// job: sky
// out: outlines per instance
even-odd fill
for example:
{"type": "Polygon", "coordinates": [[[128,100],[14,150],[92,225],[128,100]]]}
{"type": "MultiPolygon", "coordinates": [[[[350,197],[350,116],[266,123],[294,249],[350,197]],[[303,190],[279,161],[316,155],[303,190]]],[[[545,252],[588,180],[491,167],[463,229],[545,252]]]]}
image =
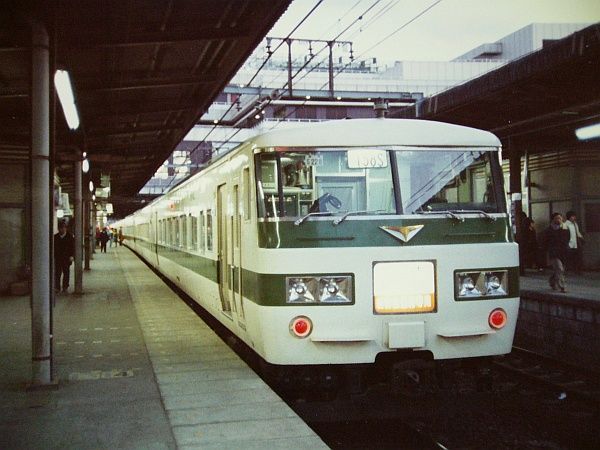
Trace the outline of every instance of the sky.
{"type": "MultiPolygon", "coordinates": [[[[332,39],[361,15],[363,19],[358,21],[338,38],[353,42],[354,56],[359,58],[377,57],[380,62],[391,63],[397,60],[448,61],[484,43],[493,42],[531,23],[594,23],[600,21],[600,0],[440,0],[328,0],[324,0],[300,28],[291,35],[296,38],[332,39]],[[412,22],[402,27],[430,6],[429,10],[412,22]],[[377,43],[401,27],[399,31],[381,43],[377,43]],[[362,14],[375,3],[377,3],[367,14],[362,14]]],[[[267,36],[286,37],[319,0],[295,0],[267,36]]],[[[282,47],[277,56],[283,58],[287,56],[286,49],[282,47]]]]}

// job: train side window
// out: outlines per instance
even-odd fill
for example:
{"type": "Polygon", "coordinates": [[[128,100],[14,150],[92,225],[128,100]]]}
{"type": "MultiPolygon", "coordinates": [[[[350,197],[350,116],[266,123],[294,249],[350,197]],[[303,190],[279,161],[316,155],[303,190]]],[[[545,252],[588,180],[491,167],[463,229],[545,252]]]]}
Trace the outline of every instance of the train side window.
{"type": "Polygon", "coordinates": [[[197,217],[190,214],[191,226],[191,240],[190,245],[193,250],[197,250],[198,225],[198,221],[197,217]]]}
{"type": "Polygon", "coordinates": [[[207,210],[206,219],[206,243],[207,251],[212,251],[213,249],[212,220],[212,210],[208,209],[210,210],[207,210]]]}
{"type": "Polygon", "coordinates": [[[249,167],[245,167],[243,171],[243,183],[242,185],[243,193],[242,193],[244,201],[243,205],[244,211],[244,216],[245,220],[251,220],[251,194],[250,175],[250,171],[249,167]]]}
{"type": "Polygon", "coordinates": [[[184,248],[186,247],[187,243],[187,216],[183,215],[182,214],[179,218],[179,228],[180,232],[179,241],[179,247],[184,248]]]}
{"type": "Polygon", "coordinates": [[[239,200],[240,202],[239,193],[239,185],[235,185],[233,194],[234,200],[234,213],[232,219],[232,227],[234,244],[235,248],[240,248],[240,238],[239,233],[240,219],[239,200]]]}
{"type": "Polygon", "coordinates": [[[200,211],[200,227],[199,232],[200,244],[199,242],[200,251],[204,252],[205,250],[205,215],[204,211],[200,211]]]}
{"type": "Polygon", "coordinates": [[[178,223],[176,218],[175,217],[171,219],[171,244],[172,246],[176,246],[178,242],[178,223]]]}

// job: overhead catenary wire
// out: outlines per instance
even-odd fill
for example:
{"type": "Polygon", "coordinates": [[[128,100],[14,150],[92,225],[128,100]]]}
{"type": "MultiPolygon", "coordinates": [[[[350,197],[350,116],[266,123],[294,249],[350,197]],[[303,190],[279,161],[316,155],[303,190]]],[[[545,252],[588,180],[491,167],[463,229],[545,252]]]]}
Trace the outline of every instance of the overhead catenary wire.
{"type": "MultiPolygon", "coordinates": [[[[410,19],[401,25],[392,32],[387,35],[382,39],[361,53],[356,59],[358,59],[384,42],[415,21],[421,17],[437,5],[443,1],[441,0],[437,0],[426,8],[410,19]]],[[[287,119],[293,114],[301,107],[305,106],[308,100],[305,100],[304,102],[294,108],[290,113],[286,115],[283,119],[287,119]]],[[[353,61],[347,63],[333,75],[334,78],[345,70],[353,61]]],[[[276,128],[282,121],[278,121],[271,129],[276,128]]],[[[319,89],[323,89],[328,83],[324,83],[319,89]]],[[[311,72],[309,71],[306,75],[311,72]]]]}
{"type": "MultiPolygon", "coordinates": [[[[443,0],[437,0],[426,8],[391,32],[382,39],[361,53],[356,59],[358,59],[384,42],[421,17],[441,2],[443,0]]],[[[377,0],[363,13],[333,39],[336,40],[361,19],[382,0],[377,0]]],[[[238,129],[230,136],[218,147],[215,149],[214,153],[218,153],[224,146],[226,144],[242,130],[238,129]]],[[[308,100],[307,99],[287,114],[283,119],[284,120],[288,118],[300,108],[305,106],[308,100]]],[[[216,124],[204,138],[188,155],[186,159],[201,145],[206,141],[206,139],[210,134],[216,128],[216,124]]],[[[309,62],[322,51],[327,47],[325,47],[316,54],[295,73],[292,79],[294,79],[309,62]]],[[[334,78],[345,70],[353,61],[349,61],[333,75],[334,78]]],[[[381,15],[383,11],[387,12],[392,7],[390,3],[388,3],[375,15],[381,15]]],[[[300,80],[302,79],[318,67],[324,61],[314,66],[301,77],[300,80]]],[[[233,106],[233,102],[232,104],[223,116],[223,117],[230,111],[233,106]]],[[[275,128],[283,121],[278,121],[271,129],[275,128]]],[[[370,20],[369,26],[375,22],[375,18],[370,20]]],[[[319,89],[323,89],[327,85],[326,81],[319,89]]],[[[278,49],[286,40],[282,40],[277,48],[278,49]]],[[[299,25],[287,36],[289,37],[299,26],[299,25]]],[[[259,70],[267,63],[265,61],[259,70]]],[[[288,83],[287,81],[283,88],[284,90],[288,83]]],[[[174,177],[167,187],[168,188],[174,179],[174,177]]],[[[273,100],[269,99],[267,105],[273,100]]],[[[314,11],[315,7],[310,11],[314,11]]],[[[272,53],[268,56],[270,57],[272,53]]]]}
{"type": "MultiPolygon", "coordinates": [[[[295,28],[285,38],[280,41],[278,46],[271,52],[247,84],[249,86],[258,74],[265,66],[271,56],[279,49],[316,9],[322,2],[321,0],[311,10],[295,28]]],[[[332,39],[333,42],[346,32],[374,8],[381,0],[375,0],[375,2],[359,15],[347,26],[332,39]]],[[[204,143],[213,131],[217,128],[218,124],[216,123],[203,138],[188,154],[183,164],[187,163],[192,154],[204,143]]],[[[292,77],[292,81],[317,55],[329,47],[326,45],[303,64],[292,77]]],[[[213,152],[216,154],[242,130],[238,129],[217,147],[213,152]]],[[[235,104],[233,102],[219,120],[219,123],[226,116],[235,104]]],[[[173,177],[165,189],[168,189],[174,181],[175,177],[173,177]]],[[[288,85],[287,80],[281,89],[284,90],[288,85]]],[[[271,103],[273,99],[269,98],[265,106],[271,103]]],[[[314,70],[312,68],[307,74],[314,70]]],[[[355,6],[361,2],[356,2],[355,6]]],[[[305,74],[302,78],[307,75],[305,74]]]]}
{"type": "MultiPolygon", "coordinates": [[[[289,39],[294,32],[307,20],[323,2],[325,0],[318,0],[317,2],[287,35],[286,39],[289,39]]],[[[186,156],[186,158],[183,164],[187,163],[194,152],[204,144],[208,138],[217,127],[218,123],[215,123],[209,131],[198,144],[197,143],[191,151],[186,156]]],[[[247,84],[249,85],[258,75],[265,66],[273,54],[283,45],[285,41],[281,41],[275,50],[267,55],[267,57],[260,66],[247,84]]],[[[221,117],[218,122],[222,121],[231,110],[235,104],[233,101],[230,106],[221,117]]],[[[175,179],[175,175],[166,187],[165,190],[169,188],[175,179]]]]}
{"type": "Polygon", "coordinates": [[[396,6],[401,0],[390,0],[387,4],[382,6],[382,8],[378,11],[370,18],[365,22],[361,28],[350,35],[347,39],[351,40],[366,29],[373,25],[377,21],[383,17],[388,12],[396,6]]]}
{"type": "MultiPolygon", "coordinates": [[[[334,37],[330,40],[334,42],[358,22],[376,6],[381,0],[376,0],[375,2],[359,15],[358,15],[356,19],[334,37]]],[[[326,45],[310,57],[295,73],[292,77],[292,80],[317,56],[326,49],[329,47],[326,45]]],[[[239,133],[242,129],[238,129],[230,136],[218,147],[214,150],[216,154],[226,144],[230,142],[233,137],[239,133]]],[[[302,79],[318,67],[320,63],[319,63],[304,74],[300,79],[302,79]]],[[[284,90],[288,87],[288,82],[287,80],[281,89],[284,90]]],[[[265,106],[271,103],[273,99],[269,97],[265,106]]],[[[296,112],[297,108],[292,111],[296,112]]],[[[289,117],[288,113],[285,118],[289,117]]]]}

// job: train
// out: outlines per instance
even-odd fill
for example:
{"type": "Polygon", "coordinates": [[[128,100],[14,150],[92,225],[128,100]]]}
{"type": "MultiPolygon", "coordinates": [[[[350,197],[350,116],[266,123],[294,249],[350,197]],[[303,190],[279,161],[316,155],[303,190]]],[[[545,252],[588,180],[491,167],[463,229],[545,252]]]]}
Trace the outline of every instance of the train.
{"type": "Polygon", "coordinates": [[[491,132],[435,121],[378,118],[333,120],[273,130],[254,136],[144,207],[114,225],[123,229],[126,244],[199,304],[272,368],[333,368],[372,367],[380,361],[403,364],[411,360],[435,362],[505,354],[511,351],[519,306],[518,246],[514,243],[503,184],[501,142],[491,132]]]}

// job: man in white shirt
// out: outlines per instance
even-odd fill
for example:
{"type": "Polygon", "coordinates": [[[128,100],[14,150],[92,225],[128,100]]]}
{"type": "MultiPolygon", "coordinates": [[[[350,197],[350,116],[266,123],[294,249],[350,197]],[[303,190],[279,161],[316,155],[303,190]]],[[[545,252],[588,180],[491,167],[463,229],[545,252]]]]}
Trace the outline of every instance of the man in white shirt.
{"type": "Polygon", "coordinates": [[[581,271],[581,246],[583,238],[576,221],[576,213],[573,211],[568,211],[566,215],[567,219],[565,222],[566,227],[569,231],[569,241],[568,246],[569,246],[567,262],[567,269],[577,272],[581,271]]]}

